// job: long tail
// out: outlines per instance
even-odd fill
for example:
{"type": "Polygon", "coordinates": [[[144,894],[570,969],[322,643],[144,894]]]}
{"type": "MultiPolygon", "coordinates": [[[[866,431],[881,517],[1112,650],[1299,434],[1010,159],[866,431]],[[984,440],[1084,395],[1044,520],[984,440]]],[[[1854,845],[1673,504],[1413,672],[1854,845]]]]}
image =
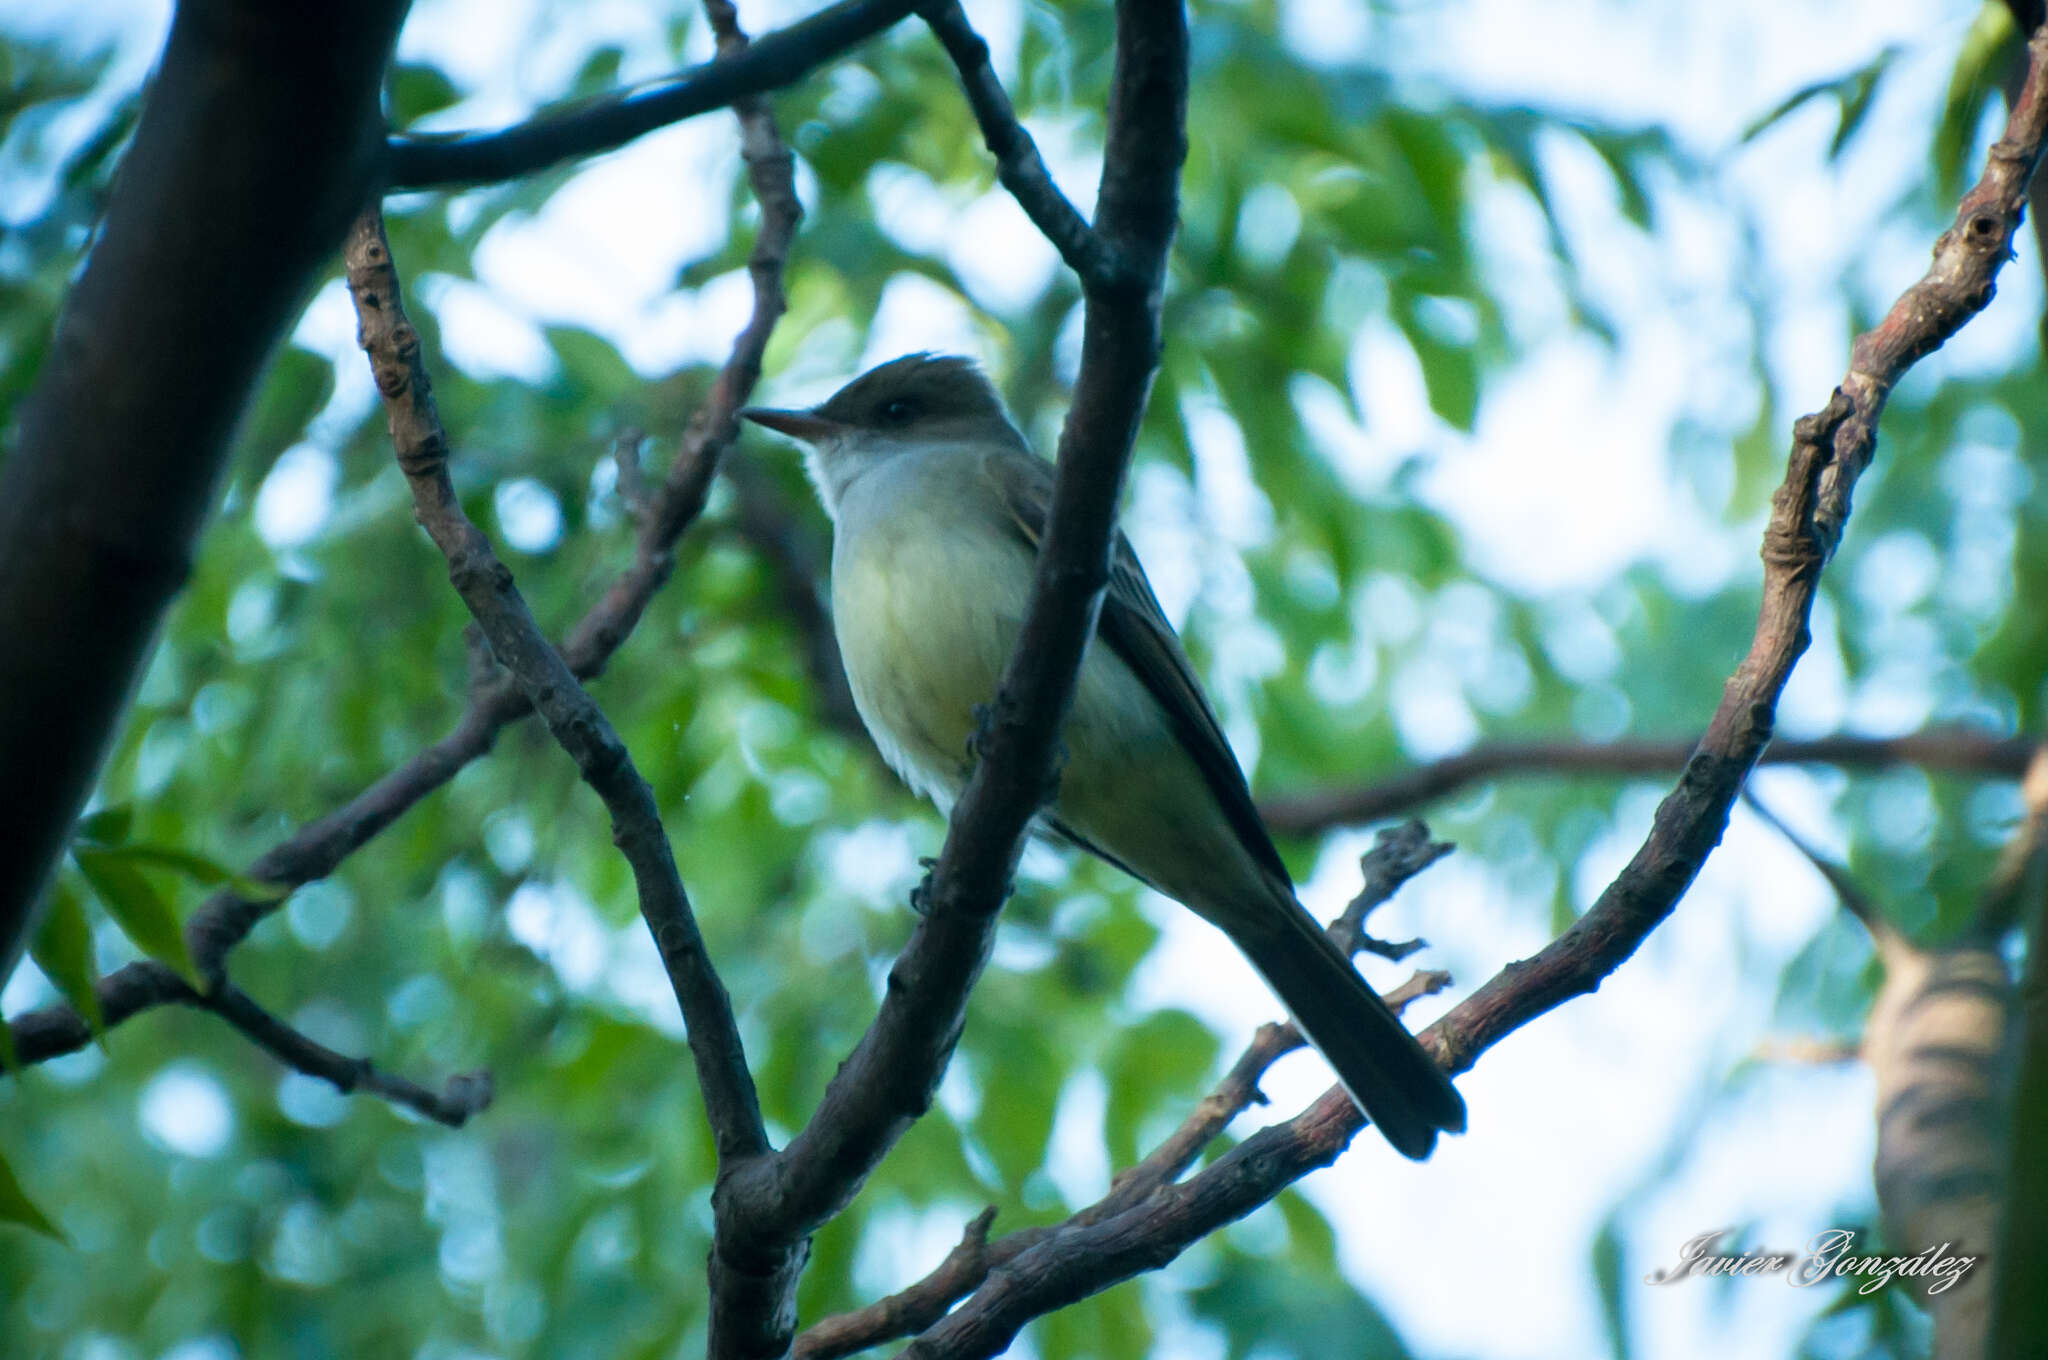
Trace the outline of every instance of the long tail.
{"type": "Polygon", "coordinates": [[[1310,1043],[1325,1057],[1352,1098],[1400,1153],[1418,1161],[1432,1152],[1438,1130],[1461,1133],[1466,1125],[1465,1105],[1450,1080],[1308,913],[1289,901],[1287,911],[1261,913],[1259,930],[1231,931],[1233,939],[1281,999],[1310,1043]]]}

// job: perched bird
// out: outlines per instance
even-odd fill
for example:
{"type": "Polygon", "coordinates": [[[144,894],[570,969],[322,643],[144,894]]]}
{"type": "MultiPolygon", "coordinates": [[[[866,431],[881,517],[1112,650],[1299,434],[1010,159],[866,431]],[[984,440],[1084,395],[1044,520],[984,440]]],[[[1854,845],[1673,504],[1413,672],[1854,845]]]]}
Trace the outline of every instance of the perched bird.
{"type": "MultiPolygon", "coordinates": [[[[873,368],[811,410],[742,410],[743,417],[807,444],[809,473],[834,524],[830,590],[835,630],[858,713],[887,761],[910,784],[948,812],[969,778],[977,707],[990,701],[1021,627],[1052,495],[1054,468],[1032,452],[982,372],[963,358],[916,353],[873,368]]],[[[1412,1159],[1429,1155],[1438,1130],[1463,1131],[1466,1109],[1450,1081],[1295,897],[1291,879],[1264,826],[1219,723],[1127,540],[1118,533],[1108,589],[1062,734],[1066,756],[1040,826],[1050,837],[1084,848],[1190,908],[1225,932],[1271,986],[1352,1096],[1395,1148],[1412,1159]]]]}

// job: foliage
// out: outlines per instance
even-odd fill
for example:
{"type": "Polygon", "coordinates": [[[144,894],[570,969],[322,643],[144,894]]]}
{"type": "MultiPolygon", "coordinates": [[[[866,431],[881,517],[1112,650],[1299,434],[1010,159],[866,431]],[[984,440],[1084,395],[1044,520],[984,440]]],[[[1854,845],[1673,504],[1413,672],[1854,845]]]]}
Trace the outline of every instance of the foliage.
{"type": "MultiPolygon", "coordinates": [[[[699,1346],[711,1152],[672,1006],[596,803],[530,723],[319,884],[302,890],[234,956],[236,982],[322,1041],[418,1076],[489,1067],[498,1103],[457,1133],[284,1072],[213,1018],[170,1008],[104,1035],[104,1044],[0,1084],[0,1149],[71,1246],[0,1229],[0,1333],[25,1357],[96,1331],[141,1354],[218,1332],[252,1355],[670,1355],[699,1346]]],[[[1559,157],[1589,153],[1609,179],[1617,234],[1655,234],[1664,202],[1709,176],[1667,133],[1466,97],[1360,61],[1311,62],[1284,41],[1274,0],[1200,6],[1185,215],[1168,300],[1169,347],[1141,439],[1140,505],[1194,548],[1187,638],[1268,793],[1350,781],[1409,761],[1427,745],[1397,696],[1431,676],[1471,736],[1686,734],[1708,710],[1753,618],[1753,569],[1699,587],[1644,565],[1597,589],[1543,594],[1486,574],[1457,532],[1417,502],[1416,483],[1474,427],[1493,381],[1559,333],[1616,337],[1556,196],[1559,157]],[[1330,434],[1366,422],[1355,337],[1382,321],[1414,358],[1433,419],[1428,442],[1361,470],[1330,434]],[[1552,329],[1516,323],[1482,221],[1503,200],[1540,221],[1564,320],[1552,329]],[[1219,531],[1240,444],[1256,485],[1252,530],[1219,531]]],[[[179,963],[173,919],[217,865],[240,865],[446,730],[461,702],[464,614],[417,532],[354,355],[326,353],[306,330],[279,353],[247,419],[217,519],[105,770],[97,829],[74,855],[97,906],[68,877],[15,998],[38,1004],[143,950],[179,963]],[[303,542],[259,533],[264,490],[290,466],[332,474],[331,510],[303,542]]],[[[796,1128],[870,1015],[937,824],[823,708],[775,572],[724,487],[680,549],[675,578],[595,691],[659,791],[683,874],[741,1015],[772,1128],[796,1128]]],[[[1007,1230],[1076,1208],[1054,1161],[1063,1119],[1125,1166],[1230,1056],[1188,1012],[1141,1010],[1128,986],[1159,935],[1130,884],[1100,866],[1033,856],[941,1101],[817,1243],[801,1304],[806,1319],[858,1305],[921,1275],[983,1203],[1007,1230]]],[[[2048,496],[2026,458],[2048,440],[2048,397],[2030,354],[1987,377],[1948,376],[1901,393],[1829,590],[1836,653],[1852,695],[1925,694],[1917,719],[2039,727],[2048,625],[2011,585],[2048,572],[2048,496]]],[[[937,45],[909,24],[774,101],[809,177],[807,209],[769,372],[846,373],[890,287],[920,278],[964,304],[1027,431],[1055,428],[1079,295],[1059,274],[1023,301],[997,299],[883,209],[906,194],[961,207],[993,191],[991,169],[937,45]]],[[[571,620],[630,551],[630,524],[606,460],[626,427],[672,449],[711,376],[701,363],[647,375],[597,332],[552,326],[539,379],[468,369],[446,352],[435,303],[480,280],[479,246],[574,183],[568,169],[509,186],[396,202],[389,219],[474,518],[499,527],[522,506],[560,515],[513,564],[543,621],[571,620]]],[[[99,59],[0,42],[0,176],[49,185],[47,202],[0,243],[0,421],[32,378],[135,106],[131,91],[82,142],[52,152],[39,133],[105,78],[99,59]]],[[[1962,924],[2013,810],[2001,789],[1897,771],[1834,784],[1852,866],[1910,931],[1936,938],[1962,924]]],[[[1290,1196],[1284,1257],[1225,1238],[1183,1306],[1229,1356],[1316,1355],[1334,1327],[1389,1356],[1407,1352],[1377,1308],[1337,1271],[1335,1241],[1314,1209],[1290,1196]]],[[[1504,783],[1439,811],[1437,825],[1546,928],[1582,909],[1573,866],[1641,800],[1618,781],[1504,783]]],[[[1746,354],[1752,389],[1674,437],[1682,500],[1745,544],[1787,441],[1759,356],[1746,354]]],[[[1012,96],[1037,131],[1086,163],[1109,55],[1107,8],[1064,1],[1025,8],[1012,96]]],[[[1045,1359],[1165,1353],[1148,1287],[1128,1285],[1046,1320],[1029,1335],[1045,1359]]],[[[1852,1033],[1871,990],[1861,952],[1825,931],[1784,972],[1778,1007],[1801,1025],[1852,1033]]],[[[1992,92],[1982,33],[1971,37],[1928,179],[1951,180],[1992,92]]],[[[706,196],[732,201],[737,226],[679,269],[678,290],[733,283],[752,238],[732,155],[706,196]]],[[[1838,102],[1837,152],[1856,138],[1890,57],[1788,98],[1838,102]]],[[[401,123],[462,99],[460,75],[416,62],[394,73],[391,104],[401,123]]],[[[792,459],[744,453],[798,515],[788,532],[815,549],[827,532],[792,459]]],[[[1625,1216],[1592,1248],[1622,1346],[1625,1216]]],[[[594,50],[561,95],[611,82],[620,53],[594,50]]],[[[680,66],[700,21],[678,5],[666,55],[680,66]]],[[[1938,219],[1931,190],[1898,210],[1915,231],[1938,219]]],[[[27,1212],[0,1163],[0,1218],[27,1212]]],[[[1305,875],[1317,847],[1283,847],[1305,875]]]]}

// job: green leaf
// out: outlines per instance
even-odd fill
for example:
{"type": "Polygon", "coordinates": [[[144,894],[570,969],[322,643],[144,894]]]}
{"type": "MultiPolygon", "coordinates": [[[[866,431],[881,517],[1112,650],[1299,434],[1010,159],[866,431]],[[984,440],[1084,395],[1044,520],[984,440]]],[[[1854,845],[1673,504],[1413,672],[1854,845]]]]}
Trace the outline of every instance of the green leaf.
{"type": "Polygon", "coordinates": [[[389,84],[389,121],[394,128],[405,130],[421,118],[457,103],[462,93],[447,74],[436,67],[401,62],[393,67],[389,84]]]}
{"type": "Polygon", "coordinates": [[[74,848],[73,858],[110,915],[139,949],[173,969],[196,987],[202,985],[183,936],[176,911],[137,866],[133,858],[119,851],[74,848]]]}
{"type": "Polygon", "coordinates": [[[133,818],[133,804],[120,804],[100,809],[81,818],[76,829],[76,839],[104,846],[113,846],[125,842],[132,828],[133,818]]]}
{"type": "Polygon", "coordinates": [[[97,1039],[103,1033],[103,1020],[94,985],[98,977],[93,958],[92,932],[80,897],[67,875],[60,874],[53,886],[47,907],[29,948],[35,963],[69,1000],[97,1039]]]}
{"type": "Polygon", "coordinates": [[[1622,1277],[1626,1264],[1625,1243],[1614,1218],[1610,1216],[1602,1225],[1592,1244],[1591,1267],[1600,1302],[1602,1319],[1611,1354],[1618,1360],[1626,1360],[1629,1355],[1629,1282],[1622,1277]]]}
{"type": "Polygon", "coordinates": [[[30,1200],[5,1157],[0,1155],[0,1221],[14,1222],[40,1233],[68,1246],[69,1242],[59,1228],[30,1200]]]}
{"type": "Polygon", "coordinates": [[[1880,82],[1903,49],[1897,46],[1887,46],[1866,64],[1841,76],[1812,83],[1797,90],[1745,128],[1740,139],[1744,144],[1753,140],[1811,101],[1820,98],[1832,98],[1838,106],[1838,125],[1828,151],[1830,161],[1837,159],[1867,116],[1880,82]]]}
{"type": "Polygon", "coordinates": [[[137,863],[174,872],[203,886],[212,887],[238,879],[234,871],[207,857],[173,847],[147,843],[136,843],[122,846],[120,852],[123,857],[137,863]]]}
{"type": "Polygon", "coordinates": [[[1932,145],[1937,197],[1951,200],[1961,192],[1966,161],[1973,149],[1985,108],[1999,85],[1999,76],[2019,35],[2005,0],[1986,0],[1959,50],[1932,145]]]}

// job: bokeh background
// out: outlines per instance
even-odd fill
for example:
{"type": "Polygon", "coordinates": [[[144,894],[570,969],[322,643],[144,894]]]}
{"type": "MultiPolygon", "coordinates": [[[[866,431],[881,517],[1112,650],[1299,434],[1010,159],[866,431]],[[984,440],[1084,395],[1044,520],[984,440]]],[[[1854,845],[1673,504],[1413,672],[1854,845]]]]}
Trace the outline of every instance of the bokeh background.
{"type": "MultiPolygon", "coordinates": [[[[1360,783],[1495,737],[1682,737],[1699,730],[1750,634],[1762,516],[1797,414],[1823,404],[1858,330],[1914,277],[2001,117],[2002,3],[1198,0],[1186,207],[1168,299],[1168,349],[1140,444],[1126,524],[1262,795],[1360,783]]],[[[488,1066],[498,1104],[452,1132],[285,1072],[210,1017],[159,1011],[0,1088],[0,1149],[73,1245],[0,1228],[0,1351],[11,1357],[658,1357],[699,1351],[711,1154],[672,1003],[597,803],[530,725],[269,921],[235,957],[238,981],[314,1036],[423,1079],[488,1066]]],[[[1875,986],[1869,944],[1804,858],[1742,810],[1675,918],[1608,985],[1501,1044],[1464,1080],[1473,1130],[1413,1167],[1367,1136],[1337,1165],[1164,1270],[1033,1325],[1016,1355],[1066,1357],[1914,1355],[1925,1329],[1904,1297],[1756,1281],[1643,1285],[1692,1235],[1729,1225],[1742,1245],[1796,1248],[1826,1227],[1871,1225],[1872,1082],[1825,1051],[1855,1037],[1875,986]]],[[[337,279],[309,301],[249,416],[220,508],[105,773],[101,805],[132,806],[137,836],[238,865],[441,733],[460,707],[463,614],[411,517],[337,279]]],[[[939,824],[834,717],[790,597],[828,535],[790,450],[750,435],[640,630],[595,690],[659,789],[684,875],[737,1005],[774,1128],[797,1128],[871,1010],[939,824]]],[[[571,620],[631,548],[611,447],[631,427],[666,453],[745,316],[752,223],[730,118],[712,115],[515,185],[393,199],[390,222],[473,513],[498,536],[544,622],[571,620]]],[[[1207,927],[1099,865],[1033,851],[939,1103],[818,1242],[801,1303],[810,1320],[922,1276],[988,1203],[1002,1231],[1083,1205],[1184,1111],[1273,1004],[1207,927]]],[[[1994,307],[1901,388],[1781,716],[1784,734],[2039,730],[2048,635],[2028,604],[2048,552],[2041,266],[2026,232],[1994,307]]],[[[869,363],[926,347],[978,355],[1047,448],[1078,356],[1077,289],[999,188],[938,47],[912,22],[775,98],[807,209],[763,396],[814,400],[869,363]]],[[[169,16],[158,0],[16,0],[0,16],[0,420],[33,379],[169,16]]],[[[1662,781],[1528,776],[1494,781],[1425,810],[1457,850],[1376,919],[1459,979],[1424,1019],[1570,922],[1641,840],[1662,781]]],[[[404,32],[390,106],[404,127],[484,127],[709,56],[709,32],[689,3],[421,0],[404,32]]],[[[1769,769],[1754,788],[1923,940],[1961,924],[2020,808],[2011,783],[1893,770],[1769,769]]],[[[1058,180],[1085,207],[1098,166],[1108,7],[1076,0],[971,0],[967,7],[1058,180]]],[[[1355,890],[1365,827],[1284,845],[1311,908],[1332,914],[1355,890]]],[[[1308,1054],[1285,1060],[1233,1137],[1299,1107],[1329,1080],[1308,1054]]],[[[56,995],[28,962],[0,993],[9,1016],[56,995]]],[[[773,0],[741,6],[755,33],[805,12],[773,0]]],[[[102,921],[103,968],[135,952],[102,921]]]]}

